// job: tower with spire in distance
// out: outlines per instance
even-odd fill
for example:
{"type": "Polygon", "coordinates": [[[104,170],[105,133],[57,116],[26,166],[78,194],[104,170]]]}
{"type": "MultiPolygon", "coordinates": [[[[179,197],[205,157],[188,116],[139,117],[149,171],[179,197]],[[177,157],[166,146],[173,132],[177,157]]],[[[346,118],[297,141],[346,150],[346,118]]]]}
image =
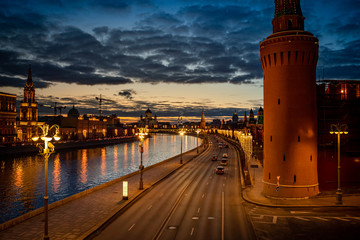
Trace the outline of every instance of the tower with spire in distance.
{"type": "Polygon", "coordinates": [[[200,123],[200,129],[206,129],[206,124],[204,112],[204,108],[202,111],[202,115],[200,123]]]}
{"type": "Polygon", "coordinates": [[[317,120],[316,97],[316,68],[318,57],[318,39],[311,33],[304,30],[304,19],[300,5],[300,0],[275,0],[275,15],[272,21],[273,33],[260,43],[260,53],[263,72],[264,90],[264,108],[268,109],[264,114],[264,149],[263,194],[266,196],[292,198],[301,198],[313,196],[319,194],[317,168],[317,120]]]}
{"type": "Polygon", "coordinates": [[[35,100],[35,88],[32,79],[31,64],[29,67],[27,81],[24,88],[24,98],[21,103],[20,106],[20,121],[33,122],[37,122],[38,120],[38,104],[35,100]]]}

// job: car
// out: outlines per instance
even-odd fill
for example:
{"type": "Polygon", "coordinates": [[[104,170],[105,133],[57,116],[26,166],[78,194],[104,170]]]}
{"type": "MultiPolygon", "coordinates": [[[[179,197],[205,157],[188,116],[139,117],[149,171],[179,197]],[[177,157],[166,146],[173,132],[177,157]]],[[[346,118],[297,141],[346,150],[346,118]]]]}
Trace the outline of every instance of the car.
{"type": "Polygon", "coordinates": [[[221,159],[221,160],[220,164],[223,165],[228,165],[227,160],[228,159],[225,158],[221,159]]]}
{"type": "Polygon", "coordinates": [[[214,154],[211,158],[212,161],[217,161],[217,156],[215,155],[214,154]]]}
{"type": "Polygon", "coordinates": [[[224,174],[224,167],[220,166],[217,166],[216,171],[215,170],[216,174],[220,174],[220,175],[224,174]]]}
{"type": "Polygon", "coordinates": [[[228,158],[228,154],[226,153],[225,153],[221,156],[224,158],[228,158]]]}

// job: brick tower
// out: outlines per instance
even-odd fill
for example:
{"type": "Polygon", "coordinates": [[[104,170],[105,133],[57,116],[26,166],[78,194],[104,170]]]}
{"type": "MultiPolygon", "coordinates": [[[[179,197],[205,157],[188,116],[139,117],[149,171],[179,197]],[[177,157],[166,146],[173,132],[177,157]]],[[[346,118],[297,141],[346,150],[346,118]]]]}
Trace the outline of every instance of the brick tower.
{"type": "Polygon", "coordinates": [[[298,198],[310,197],[319,193],[318,187],[317,164],[317,120],[316,97],[316,66],[318,58],[318,39],[311,33],[304,30],[304,19],[300,5],[300,0],[275,0],[275,15],[272,21],[273,33],[260,43],[261,62],[263,71],[264,87],[264,108],[268,111],[264,111],[264,158],[263,181],[263,195],[273,197],[298,198]]]}

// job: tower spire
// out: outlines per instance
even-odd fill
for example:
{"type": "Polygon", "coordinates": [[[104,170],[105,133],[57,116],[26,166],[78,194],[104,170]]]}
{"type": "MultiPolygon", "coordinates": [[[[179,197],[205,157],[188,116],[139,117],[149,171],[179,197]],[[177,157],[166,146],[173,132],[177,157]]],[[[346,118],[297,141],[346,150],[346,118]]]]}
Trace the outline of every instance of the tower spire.
{"type": "Polygon", "coordinates": [[[272,22],[273,26],[273,33],[280,32],[278,31],[297,30],[304,30],[304,19],[301,8],[300,4],[300,0],[275,0],[275,13],[274,18],[272,22]]]}
{"type": "Polygon", "coordinates": [[[31,64],[29,64],[29,67],[27,81],[25,87],[34,87],[33,84],[32,77],[31,64]]]}

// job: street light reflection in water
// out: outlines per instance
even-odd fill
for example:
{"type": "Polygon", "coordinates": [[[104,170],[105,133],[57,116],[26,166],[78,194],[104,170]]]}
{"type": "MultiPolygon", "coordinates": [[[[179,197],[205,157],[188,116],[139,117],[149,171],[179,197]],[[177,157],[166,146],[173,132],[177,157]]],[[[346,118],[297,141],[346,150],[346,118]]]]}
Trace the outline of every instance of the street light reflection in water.
{"type": "MultiPolygon", "coordinates": [[[[65,152],[55,152],[49,159],[49,199],[50,203],[57,201],[109,181],[138,170],[140,159],[138,146],[138,142],[133,142],[104,147],[74,150],[70,150],[65,152]]],[[[44,188],[44,161],[42,156],[37,155],[35,156],[29,156],[5,159],[1,159],[0,182],[0,224],[25,213],[43,206],[44,188]]],[[[144,145],[143,164],[147,167],[181,153],[178,147],[180,143],[180,135],[158,134],[144,140],[144,145]]],[[[185,135],[184,139],[183,152],[196,148],[196,137],[185,135]]]]}

